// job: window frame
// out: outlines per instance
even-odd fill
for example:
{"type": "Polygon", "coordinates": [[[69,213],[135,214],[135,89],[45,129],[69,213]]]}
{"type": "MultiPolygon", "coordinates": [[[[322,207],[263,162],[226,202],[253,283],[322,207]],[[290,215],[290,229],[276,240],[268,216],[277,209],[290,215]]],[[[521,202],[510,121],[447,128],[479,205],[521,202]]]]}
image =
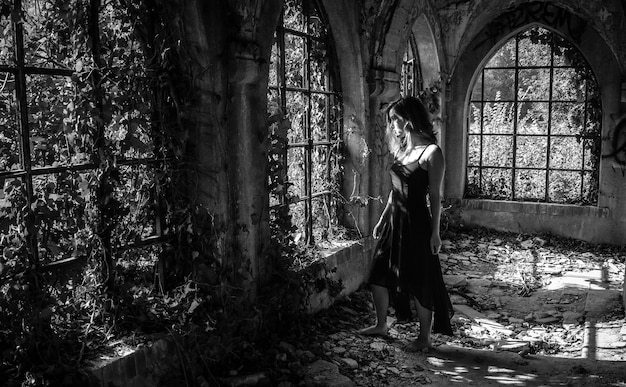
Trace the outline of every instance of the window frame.
{"type": "MultiPolygon", "coordinates": [[[[23,0],[16,0],[10,15],[5,15],[12,27],[14,55],[14,64],[0,64],[0,73],[7,73],[15,77],[15,88],[13,92],[15,107],[16,143],[19,150],[20,169],[0,169],[0,181],[17,178],[25,188],[25,201],[30,208],[20,215],[23,219],[17,219],[15,223],[27,228],[32,227],[34,232],[26,238],[26,245],[35,265],[43,268],[52,267],[59,263],[86,258],[72,254],[50,252],[51,259],[42,260],[40,249],[45,249],[38,237],[38,232],[41,227],[40,221],[25,218],[30,216],[28,213],[37,211],[32,209],[37,199],[34,181],[39,177],[66,173],[70,175],[83,172],[92,172],[94,176],[103,171],[104,167],[98,153],[105,142],[103,128],[94,134],[94,151],[91,155],[91,161],[74,163],[70,161],[66,164],[36,166],[32,155],[31,138],[33,131],[29,116],[31,105],[28,100],[29,96],[27,81],[29,76],[70,77],[78,77],[78,70],[63,67],[58,65],[51,67],[27,63],[23,22],[26,13],[23,9],[23,0]]],[[[112,235],[102,237],[104,244],[120,253],[128,250],[155,245],[164,241],[165,213],[159,198],[160,183],[155,177],[154,215],[154,231],[152,235],[127,243],[111,246],[112,235]]],[[[116,157],[114,168],[144,166],[148,168],[165,165],[172,157],[160,154],[156,148],[152,157],[138,157],[132,158],[116,157]]],[[[77,84],[72,80],[72,86],[77,84]]]]}
{"type": "MultiPolygon", "coordinates": [[[[288,112],[288,93],[301,93],[307,102],[303,125],[305,130],[303,141],[293,142],[289,141],[287,136],[284,152],[281,157],[283,166],[285,184],[277,198],[278,204],[271,205],[271,209],[287,207],[292,214],[290,206],[302,203],[304,207],[304,221],[301,227],[304,236],[301,240],[308,245],[315,245],[314,231],[314,200],[321,198],[327,206],[332,204],[332,198],[338,193],[327,189],[316,191],[313,185],[313,153],[316,149],[325,148],[328,153],[328,164],[333,160],[340,163],[342,158],[343,140],[343,128],[341,112],[342,106],[342,97],[336,52],[329,21],[323,11],[322,4],[317,0],[302,0],[305,32],[284,26],[285,5],[283,6],[276,31],[274,45],[277,45],[278,57],[277,63],[270,62],[270,66],[275,66],[277,84],[268,83],[268,95],[273,92],[277,92],[282,112],[288,112]],[[306,75],[301,88],[286,84],[285,36],[294,36],[305,40],[305,62],[306,75]],[[310,79],[311,69],[311,47],[314,42],[324,44],[328,55],[327,66],[325,74],[327,80],[325,90],[316,90],[312,88],[310,79]],[[288,189],[289,185],[288,168],[288,151],[299,149],[303,150],[304,170],[304,191],[297,197],[290,196],[288,189]],[[311,104],[314,96],[322,96],[325,100],[325,140],[314,140],[312,135],[311,104]],[[309,31],[312,11],[310,7],[314,7],[314,11],[328,32],[323,36],[316,36],[309,31]],[[336,112],[334,124],[330,121],[331,109],[337,106],[341,109],[336,112]]],[[[331,175],[331,167],[326,170],[326,182],[342,184],[331,175]]],[[[290,124],[288,132],[293,130],[290,124]]]]}
{"type": "MultiPolygon", "coordinates": [[[[466,148],[467,159],[464,197],[468,198],[538,202],[561,204],[598,205],[600,156],[599,145],[593,167],[586,168],[587,147],[589,143],[599,142],[601,134],[601,105],[598,101],[598,110],[595,122],[589,116],[589,111],[593,109],[593,99],[600,101],[597,78],[580,50],[558,32],[538,25],[528,27],[505,40],[486,60],[486,64],[482,66],[470,89],[467,119],[466,148]],[[550,59],[548,65],[520,65],[520,40],[533,28],[547,31],[553,44],[549,45],[550,59]],[[581,128],[585,130],[593,125],[597,126],[597,134],[587,137],[571,132],[567,134],[553,133],[554,105],[568,103],[582,105],[584,113],[581,128]],[[581,101],[553,98],[554,84],[554,73],[556,69],[569,69],[581,71],[589,76],[595,87],[595,94],[591,94],[590,79],[585,80],[584,95],[581,101]],[[527,99],[519,98],[520,84],[520,72],[526,70],[549,70],[549,94],[547,99],[527,99]],[[579,168],[568,168],[550,166],[552,144],[554,139],[579,139],[582,158],[579,168]],[[545,103],[548,107],[547,130],[545,134],[519,133],[520,120],[519,114],[522,104],[545,103]],[[514,70],[513,99],[485,99],[485,71],[496,70],[514,70]],[[510,133],[485,133],[485,107],[486,103],[508,103],[512,105],[513,115],[513,127],[510,133]],[[484,165],[483,151],[486,137],[510,137],[512,145],[511,166],[484,165]],[[545,167],[518,166],[518,141],[522,138],[546,138],[545,167]],[[576,181],[581,186],[575,200],[558,201],[551,197],[550,176],[552,172],[574,173],[579,174],[576,181]],[[536,171],[545,172],[543,191],[542,197],[533,198],[517,195],[516,179],[520,171],[536,171]],[[483,173],[487,168],[510,171],[509,197],[498,197],[483,190],[483,173]],[[580,64],[555,64],[555,47],[557,39],[576,50],[576,55],[584,60],[580,64]],[[488,62],[511,41],[515,41],[515,58],[513,66],[490,67],[488,62]],[[472,132],[472,104],[479,105],[480,113],[479,132],[472,132]],[[479,163],[472,164],[471,155],[472,136],[479,137],[479,163]],[[470,173],[474,170],[478,171],[478,187],[472,186],[477,192],[470,192],[470,173]],[[586,187],[594,193],[590,200],[585,194],[586,187]],[[475,99],[476,85],[480,85],[480,97],[475,99]]],[[[589,151],[591,157],[595,156],[589,151]]]]}

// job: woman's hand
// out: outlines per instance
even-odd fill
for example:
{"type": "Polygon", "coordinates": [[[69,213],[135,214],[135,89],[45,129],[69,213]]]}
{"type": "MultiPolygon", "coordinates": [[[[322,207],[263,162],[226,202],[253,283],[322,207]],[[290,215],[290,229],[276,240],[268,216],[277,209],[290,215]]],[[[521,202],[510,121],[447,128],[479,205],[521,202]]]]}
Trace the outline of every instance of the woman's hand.
{"type": "Polygon", "coordinates": [[[381,222],[378,222],[374,227],[372,233],[374,239],[379,239],[381,231],[382,231],[383,225],[381,222]]]}
{"type": "Polygon", "coordinates": [[[433,255],[439,254],[440,249],[442,244],[441,239],[439,233],[433,233],[431,236],[430,243],[431,251],[433,255]]]}

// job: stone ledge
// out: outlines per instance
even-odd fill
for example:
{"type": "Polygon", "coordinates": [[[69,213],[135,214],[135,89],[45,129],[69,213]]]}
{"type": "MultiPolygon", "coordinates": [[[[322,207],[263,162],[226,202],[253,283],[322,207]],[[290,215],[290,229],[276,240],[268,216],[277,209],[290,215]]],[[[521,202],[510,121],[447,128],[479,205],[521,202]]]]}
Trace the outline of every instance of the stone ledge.
{"type": "MultiPolygon", "coordinates": [[[[171,372],[181,366],[178,353],[179,344],[176,337],[167,337],[157,341],[151,346],[141,348],[127,355],[113,360],[107,364],[96,367],[90,371],[92,378],[91,387],[146,387],[155,386],[171,372]]],[[[373,238],[364,238],[341,248],[332,250],[322,254],[324,261],[329,269],[337,268],[331,275],[332,279],[342,281],[344,288],[338,296],[332,297],[325,291],[316,294],[309,300],[307,312],[312,313],[324,309],[332,305],[337,297],[348,295],[357,290],[366,279],[369,269],[371,258],[371,252],[375,244],[373,238]]]]}
{"type": "MultiPolygon", "coordinates": [[[[368,275],[372,256],[372,251],[375,246],[375,241],[369,237],[355,241],[347,246],[340,249],[335,249],[328,253],[323,255],[324,262],[328,269],[332,270],[336,268],[335,272],[329,275],[329,279],[334,280],[341,281],[343,285],[343,290],[335,298],[345,296],[350,294],[357,290],[366,280],[368,275]]],[[[326,290],[321,292],[311,295],[308,304],[307,312],[312,313],[329,307],[334,303],[334,299],[326,290]]]]}
{"type": "Polygon", "coordinates": [[[500,212],[517,213],[556,216],[576,216],[602,218],[606,218],[610,216],[610,212],[609,208],[605,207],[581,206],[564,204],[541,203],[506,201],[479,199],[463,199],[461,202],[463,208],[467,209],[500,212]]]}

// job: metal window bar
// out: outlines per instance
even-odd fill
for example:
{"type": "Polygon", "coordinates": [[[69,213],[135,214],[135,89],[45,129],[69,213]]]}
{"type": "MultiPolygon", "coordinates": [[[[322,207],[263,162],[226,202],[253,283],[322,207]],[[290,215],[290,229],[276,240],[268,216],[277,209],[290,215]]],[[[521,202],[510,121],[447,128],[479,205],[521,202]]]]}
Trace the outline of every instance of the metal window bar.
{"type": "MultiPolygon", "coordinates": [[[[279,48],[278,53],[277,78],[280,103],[282,111],[286,113],[287,111],[286,95],[287,89],[285,76],[286,72],[285,49],[285,39],[284,14],[281,13],[278,29],[278,42],[279,48]]],[[[288,148],[286,145],[282,156],[284,181],[287,181],[288,167],[288,148]]],[[[284,183],[282,189],[283,193],[279,197],[279,202],[283,205],[287,205],[286,199],[288,192],[288,185],[284,183]]]]}
{"type": "Polygon", "coordinates": [[[310,80],[311,66],[311,53],[312,43],[309,29],[310,21],[310,15],[309,2],[303,1],[303,10],[305,18],[305,30],[306,34],[304,52],[306,70],[304,76],[304,83],[306,90],[306,106],[304,127],[307,144],[304,149],[305,167],[305,183],[304,187],[306,199],[305,204],[305,244],[313,244],[313,230],[312,191],[312,175],[313,171],[312,158],[313,145],[312,140],[311,115],[311,84],[310,80]]]}
{"type": "MultiPolygon", "coordinates": [[[[23,19],[23,13],[21,5],[21,0],[15,0],[14,5],[12,22],[15,31],[16,61],[16,66],[15,91],[17,99],[18,114],[19,120],[18,125],[21,135],[21,153],[20,158],[27,178],[24,179],[26,187],[26,202],[30,209],[33,198],[33,193],[34,189],[31,176],[32,165],[30,157],[31,153],[30,148],[30,141],[28,121],[28,107],[26,92],[27,88],[26,84],[25,63],[25,51],[23,39],[23,23],[19,22],[23,19]]],[[[39,261],[36,235],[29,235],[27,241],[27,246],[31,253],[35,263],[39,268],[39,261]]]]}
{"type": "MultiPolygon", "coordinates": [[[[581,143],[583,147],[582,157],[581,174],[581,183],[580,196],[581,200],[585,201],[588,199],[584,197],[585,181],[585,153],[584,149],[586,144],[588,140],[581,135],[581,143]]],[[[583,129],[586,129],[588,124],[587,120],[588,116],[587,111],[588,113],[588,92],[589,84],[587,80],[585,80],[584,101],[585,101],[584,105],[583,122],[583,129]]]]}
{"type": "MultiPolygon", "coordinates": [[[[485,118],[484,120],[485,108],[485,102],[483,101],[480,106],[481,106],[481,112],[480,135],[479,137],[480,139],[479,168],[479,187],[481,193],[483,189],[483,157],[482,157],[484,150],[484,126],[485,118]]],[[[480,77],[482,78],[481,85],[481,99],[484,99],[485,78],[485,74],[484,69],[480,77]]]]}
{"type": "MultiPolygon", "coordinates": [[[[547,134],[546,164],[545,183],[544,201],[550,202],[549,190],[550,184],[550,175],[551,167],[550,163],[551,153],[551,141],[552,119],[552,111],[553,103],[552,99],[553,95],[553,91],[554,67],[554,50],[552,45],[551,47],[550,54],[549,89],[548,113],[547,134]]],[[[554,35],[552,35],[552,39],[554,39],[554,35]]]]}

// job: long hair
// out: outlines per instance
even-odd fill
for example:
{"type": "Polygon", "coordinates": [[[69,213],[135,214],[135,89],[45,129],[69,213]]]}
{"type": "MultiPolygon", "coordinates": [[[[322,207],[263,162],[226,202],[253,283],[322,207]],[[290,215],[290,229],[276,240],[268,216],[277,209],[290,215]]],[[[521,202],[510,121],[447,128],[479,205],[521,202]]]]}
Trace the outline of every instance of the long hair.
{"type": "Polygon", "coordinates": [[[393,134],[390,116],[391,111],[394,110],[397,115],[410,122],[406,129],[408,133],[423,137],[429,140],[433,143],[437,143],[437,137],[432,124],[430,114],[425,106],[419,98],[411,96],[406,96],[390,104],[386,110],[387,125],[386,132],[389,148],[394,157],[398,157],[400,153],[413,148],[412,136],[406,136],[406,142],[402,142],[397,138],[393,134]]]}

